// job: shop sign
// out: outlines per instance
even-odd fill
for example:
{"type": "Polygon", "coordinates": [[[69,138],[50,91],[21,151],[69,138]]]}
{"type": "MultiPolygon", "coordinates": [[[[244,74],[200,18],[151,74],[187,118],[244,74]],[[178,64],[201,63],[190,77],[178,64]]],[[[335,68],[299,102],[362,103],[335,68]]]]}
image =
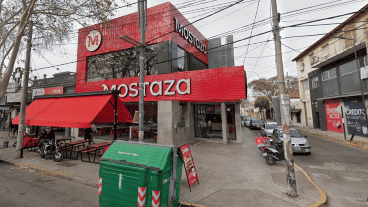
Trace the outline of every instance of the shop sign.
{"type": "Polygon", "coordinates": [[[21,102],[21,92],[17,92],[19,93],[8,93],[7,96],[7,101],[8,103],[21,102]]]}
{"type": "Polygon", "coordinates": [[[51,88],[47,88],[33,89],[32,97],[43,95],[59,94],[63,94],[63,87],[55,87],[51,88]]]}
{"type": "MultiPolygon", "coordinates": [[[[150,94],[154,96],[161,96],[159,95],[169,96],[176,95],[176,92],[181,95],[190,94],[191,90],[190,87],[190,83],[191,79],[180,79],[179,81],[171,80],[160,81],[146,82],[144,84],[144,96],[147,96],[146,91],[146,85],[147,87],[148,85],[150,94]],[[181,90],[180,87],[183,84],[187,85],[186,86],[186,90],[181,90]],[[163,91],[163,84],[167,86],[166,90],[163,91]]],[[[130,97],[137,97],[139,94],[139,84],[137,83],[130,83],[129,87],[125,84],[116,85],[112,85],[110,89],[108,87],[106,84],[102,84],[103,90],[120,90],[122,92],[118,95],[123,98],[127,96],[129,94],[130,97]]]]}
{"type": "Polygon", "coordinates": [[[364,105],[363,103],[349,102],[351,103],[346,103],[346,116],[348,129],[348,133],[351,134],[353,133],[355,129],[357,129],[356,133],[357,134],[355,135],[368,137],[366,117],[365,112],[364,105]]]}
{"type": "Polygon", "coordinates": [[[97,50],[101,44],[102,38],[102,37],[101,33],[97,30],[93,30],[87,35],[85,44],[87,49],[87,50],[92,52],[97,50]]]}
{"type": "Polygon", "coordinates": [[[325,111],[327,126],[327,130],[336,132],[343,133],[342,120],[340,105],[340,103],[338,99],[332,99],[330,100],[325,100],[325,111]]]}
{"type": "Polygon", "coordinates": [[[174,16],[175,22],[175,31],[181,35],[183,37],[190,43],[198,49],[205,54],[206,54],[206,45],[204,44],[198,39],[185,27],[181,24],[179,22],[177,18],[175,17],[174,16]]]}
{"type": "Polygon", "coordinates": [[[196,181],[199,182],[194,163],[190,149],[188,144],[186,144],[179,147],[184,160],[184,165],[187,176],[188,182],[189,182],[189,186],[192,186],[196,181]]]}

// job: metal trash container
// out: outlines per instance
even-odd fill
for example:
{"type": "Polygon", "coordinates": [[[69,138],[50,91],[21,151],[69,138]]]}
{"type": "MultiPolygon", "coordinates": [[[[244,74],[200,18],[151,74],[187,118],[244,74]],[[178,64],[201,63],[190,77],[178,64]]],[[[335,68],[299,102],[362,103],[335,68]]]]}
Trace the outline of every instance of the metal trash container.
{"type": "Polygon", "coordinates": [[[99,205],[112,207],[115,206],[133,207],[148,206],[159,206],[163,207],[170,206],[178,206],[183,162],[176,146],[168,146],[155,144],[119,141],[115,141],[103,155],[100,160],[99,177],[99,205]]]}

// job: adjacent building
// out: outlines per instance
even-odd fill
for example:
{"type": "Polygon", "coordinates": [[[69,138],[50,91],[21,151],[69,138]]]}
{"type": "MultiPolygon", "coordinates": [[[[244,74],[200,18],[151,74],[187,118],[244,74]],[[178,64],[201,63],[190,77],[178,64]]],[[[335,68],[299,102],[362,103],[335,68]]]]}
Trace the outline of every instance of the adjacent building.
{"type": "Polygon", "coordinates": [[[368,36],[368,4],[309,47],[292,60],[296,62],[299,81],[299,88],[302,104],[301,108],[302,114],[303,126],[342,133],[344,130],[350,134],[357,128],[357,134],[368,137],[367,132],[365,116],[365,106],[367,105],[368,81],[368,63],[367,58],[368,36]],[[362,102],[361,88],[363,88],[365,103],[362,102]]]}

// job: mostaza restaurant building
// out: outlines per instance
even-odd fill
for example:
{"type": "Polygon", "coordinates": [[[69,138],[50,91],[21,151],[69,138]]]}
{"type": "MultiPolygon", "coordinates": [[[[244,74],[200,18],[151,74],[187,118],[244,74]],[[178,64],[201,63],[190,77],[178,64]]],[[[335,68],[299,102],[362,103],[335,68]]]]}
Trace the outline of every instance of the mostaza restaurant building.
{"type": "MultiPolygon", "coordinates": [[[[179,145],[196,138],[206,138],[226,143],[232,140],[240,143],[242,138],[240,111],[240,99],[246,99],[246,75],[243,66],[236,66],[220,68],[208,68],[209,54],[208,41],[171,3],[167,2],[147,9],[146,46],[146,57],[144,87],[144,125],[145,135],[149,135],[152,128],[156,130],[158,144],[179,145]],[[210,121],[211,129],[206,131],[210,121]]],[[[72,128],[72,136],[80,136],[79,129],[114,123],[114,103],[116,103],[118,127],[131,124],[137,126],[132,120],[138,108],[139,96],[139,48],[132,44],[120,38],[125,35],[137,41],[141,40],[137,21],[138,13],[133,13],[102,23],[80,29],[78,39],[78,49],[75,94],[47,95],[38,97],[27,108],[25,125],[30,126],[43,126],[72,128]],[[113,96],[113,90],[119,90],[118,95],[113,96]]],[[[12,122],[18,124],[19,116],[12,122]]]]}

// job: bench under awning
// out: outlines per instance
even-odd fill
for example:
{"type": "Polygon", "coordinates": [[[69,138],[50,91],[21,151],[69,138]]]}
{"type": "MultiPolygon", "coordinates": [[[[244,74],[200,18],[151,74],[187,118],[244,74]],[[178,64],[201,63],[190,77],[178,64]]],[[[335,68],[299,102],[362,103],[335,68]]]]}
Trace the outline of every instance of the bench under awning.
{"type": "MultiPolygon", "coordinates": [[[[91,124],[114,124],[114,109],[113,105],[115,102],[115,98],[113,94],[103,94],[101,95],[90,95],[78,96],[45,98],[35,99],[26,109],[26,114],[25,125],[30,126],[43,126],[56,127],[79,128],[91,128],[91,124]]],[[[117,122],[119,123],[132,122],[133,117],[121,101],[119,96],[117,96],[118,100],[117,109],[117,122]]],[[[19,124],[19,115],[13,119],[12,124],[19,124]]]]}

